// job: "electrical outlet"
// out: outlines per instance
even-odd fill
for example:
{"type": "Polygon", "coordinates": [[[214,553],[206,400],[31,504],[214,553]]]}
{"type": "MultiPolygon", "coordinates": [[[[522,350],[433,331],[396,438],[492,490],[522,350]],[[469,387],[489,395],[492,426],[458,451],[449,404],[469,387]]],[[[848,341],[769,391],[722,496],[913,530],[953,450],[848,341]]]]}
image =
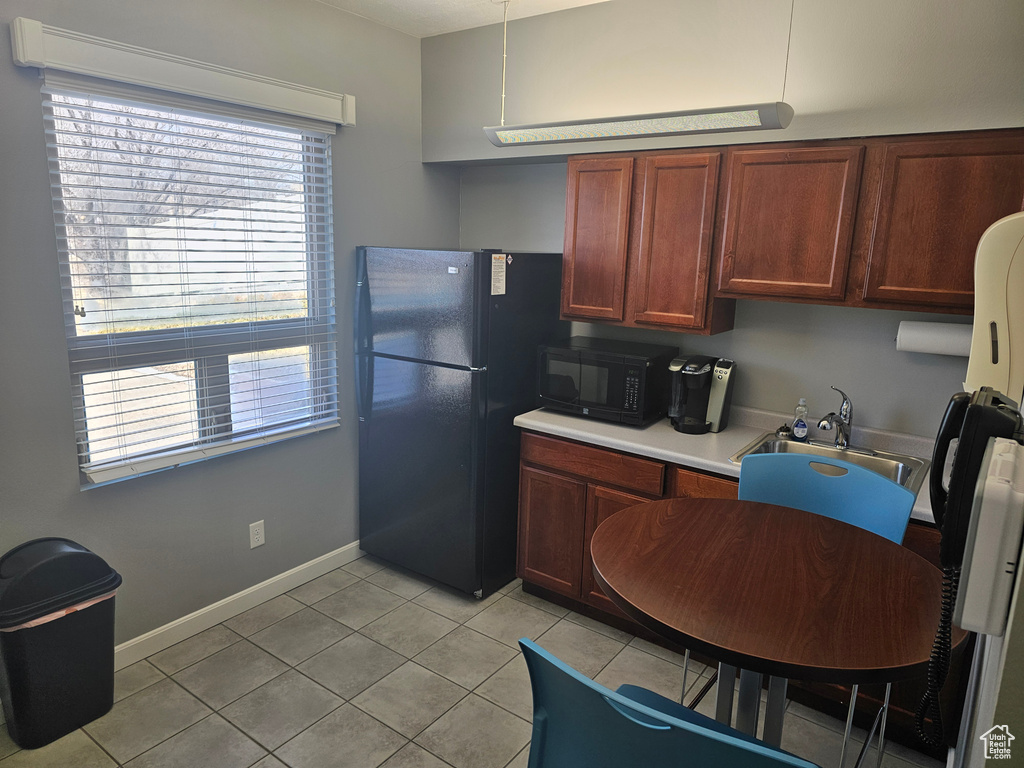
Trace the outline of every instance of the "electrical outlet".
{"type": "Polygon", "coordinates": [[[255,548],[265,544],[265,525],[263,520],[250,524],[250,548],[255,548]]]}

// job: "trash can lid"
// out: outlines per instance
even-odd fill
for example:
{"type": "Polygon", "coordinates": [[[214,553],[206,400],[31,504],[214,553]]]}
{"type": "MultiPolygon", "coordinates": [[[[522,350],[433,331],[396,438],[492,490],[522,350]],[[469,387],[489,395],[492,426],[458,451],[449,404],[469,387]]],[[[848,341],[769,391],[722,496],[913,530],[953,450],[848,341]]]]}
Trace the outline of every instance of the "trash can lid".
{"type": "Polygon", "coordinates": [[[61,538],[41,538],[24,543],[10,550],[0,560],[0,629],[14,627],[113,591],[121,584],[121,576],[96,554],[75,542],[61,538]]]}

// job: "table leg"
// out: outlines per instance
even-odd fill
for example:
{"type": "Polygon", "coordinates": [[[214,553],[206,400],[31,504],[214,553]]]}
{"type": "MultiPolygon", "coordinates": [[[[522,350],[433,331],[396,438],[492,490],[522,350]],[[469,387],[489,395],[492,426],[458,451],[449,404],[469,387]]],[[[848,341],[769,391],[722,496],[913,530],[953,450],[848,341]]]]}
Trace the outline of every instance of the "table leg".
{"type": "Polygon", "coordinates": [[[769,680],[763,739],[767,744],[777,747],[781,745],[781,741],[786,702],[786,694],[788,683],[786,678],[771,676],[769,680]]]}
{"type": "Polygon", "coordinates": [[[715,719],[719,722],[732,726],[732,714],[733,694],[737,667],[720,663],[716,696],[716,710],[715,719]]]}
{"type": "Polygon", "coordinates": [[[876,768],[881,768],[885,749],[885,732],[888,707],[891,690],[891,683],[886,685],[885,699],[883,705],[883,712],[880,725],[879,736],[877,751],[877,757],[876,768]]]}
{"type": "Polygon", "coordinates": [[[685,706],[685,698],[687,690],[687,682],[690,653],[689,649],[686,649],[684,656],[684,664],[682,686],[682,690],[680,699],[680,703],[685,706]]]}
{"type": "Polygon", "coordinates": [[[844,734],[839,764],[839,768],[844,768],[845,759],[851,736],[853,720],[856,704],[859,688],[856,684],[851,687],[851,697],[844,734]]]}
{"type": "Polygon", "coordinates": [[[739,693],[737,705],[736,728],[743,733],[756,737],[756,733],[760,706],[760,697],[762,685],[762,674],[746,670],[741,670],[739,693]]]}

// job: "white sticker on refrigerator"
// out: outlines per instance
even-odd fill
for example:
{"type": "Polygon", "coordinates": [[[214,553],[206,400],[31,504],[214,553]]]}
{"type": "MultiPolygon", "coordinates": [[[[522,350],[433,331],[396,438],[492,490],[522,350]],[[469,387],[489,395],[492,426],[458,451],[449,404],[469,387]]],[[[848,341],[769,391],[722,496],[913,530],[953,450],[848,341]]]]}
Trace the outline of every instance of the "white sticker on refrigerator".
{"type": "Polygon", "coordinates": [[[491,295],[504,295],[506,292],[506,254],[492,254],[491,289],[491,295]]]}

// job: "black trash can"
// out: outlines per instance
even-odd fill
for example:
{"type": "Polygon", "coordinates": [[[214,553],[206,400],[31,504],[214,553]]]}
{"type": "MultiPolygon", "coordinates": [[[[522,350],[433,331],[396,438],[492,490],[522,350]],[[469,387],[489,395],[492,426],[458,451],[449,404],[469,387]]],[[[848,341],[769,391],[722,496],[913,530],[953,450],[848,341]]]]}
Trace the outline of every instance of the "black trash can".
{"type": "Polygon", "coordinates": [[[32,749],[44,746],[108,712],[113,705],[114,595],[122,577],[101,558],[75,542],[60,538],[43,538],[23,543],[0,558],[0,695],[10,736],[19,747],[32,749]]]}

